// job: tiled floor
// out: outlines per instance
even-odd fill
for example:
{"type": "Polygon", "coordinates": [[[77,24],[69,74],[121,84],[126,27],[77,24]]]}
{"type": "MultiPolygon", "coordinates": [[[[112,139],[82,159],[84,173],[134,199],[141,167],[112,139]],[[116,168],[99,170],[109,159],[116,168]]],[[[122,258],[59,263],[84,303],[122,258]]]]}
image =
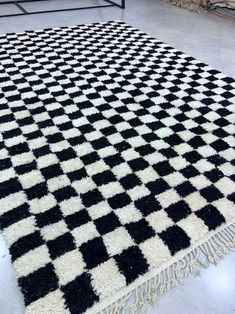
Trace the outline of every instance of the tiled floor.
{"type": "MultiPolygon", "coordinates": [[[[0,18],[0,33],[12,32],[58,26],[69,25],[111,20],[124,20],[129,24],[141,29],[151,35],[205,62],[231,76],[235,77],[235,23],[206,13],[197,14],[172,6],[159,0],[127,0],[127,9],[111,8],[53,13],[42,15],[35,15],[13,18],[0,18]]],[[[162,314],[230,314],[235,313],[235,252],[221,262],[218,267],[212,266],[208,269],[201,272],[201,277],[186,279],[183,285],[171,290],[161,297],[158,306],[148,308],[147,314],[157,313],[162,314]]],[[[24,314],[24,309],[20,293],[19,293],[8,253],[1,235],[0,236],[0,314],[24,314]]],[[[52,8],[59,5],[74,6],[77,2],[82,5],[102,3],[102,0],[57,0],[48,4],[34,2],[34,9],[43,10],[46,5],[52,8]]],[[[17,10],[12,6],[0,7],[0,14],[9,12],[13,13],[17,10]]],[[[31,4],[27,4],[28,9],[33,9],[31,4]]]]}

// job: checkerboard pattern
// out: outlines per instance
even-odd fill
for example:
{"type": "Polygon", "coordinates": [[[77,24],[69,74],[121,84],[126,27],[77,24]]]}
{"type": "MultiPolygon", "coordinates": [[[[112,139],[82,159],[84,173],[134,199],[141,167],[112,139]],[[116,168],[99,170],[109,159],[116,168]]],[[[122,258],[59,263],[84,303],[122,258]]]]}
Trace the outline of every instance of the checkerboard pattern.
{"type": "Polygon", "coordinates": [[[0,227],[8,244],[26,307],[26,313],[76,313],[95,312],[97,304],[113,296],[138,278],[168,261],[222,225],[235,219],[234,158],[234,128],[235,81],[208,66],[121,22],[107,22],[95,24],[0,35],[0,227]]]}

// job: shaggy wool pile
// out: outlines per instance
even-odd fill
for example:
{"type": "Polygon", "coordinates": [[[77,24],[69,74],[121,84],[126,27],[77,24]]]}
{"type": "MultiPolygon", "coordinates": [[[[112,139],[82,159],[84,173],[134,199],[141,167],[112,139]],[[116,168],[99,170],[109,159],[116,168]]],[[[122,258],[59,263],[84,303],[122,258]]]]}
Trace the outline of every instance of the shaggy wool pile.
{"type": "Polygon", "coordinates": [[[143,306],[144,302],[153,300],[166,289],[180,282],[182,276],[197,269],[199,248],[208,261],[215,262],[231,249],[235,240],[234,175],[234,80],[187,55],[121,22],[101,23],[0,35],[0,226],[10,251],[20,289],[24,298],[27,313],[33,314],[96,313],[119,313],[131,293],[135,292],[136,302],[131,308],[133,312],[143,306]]]}

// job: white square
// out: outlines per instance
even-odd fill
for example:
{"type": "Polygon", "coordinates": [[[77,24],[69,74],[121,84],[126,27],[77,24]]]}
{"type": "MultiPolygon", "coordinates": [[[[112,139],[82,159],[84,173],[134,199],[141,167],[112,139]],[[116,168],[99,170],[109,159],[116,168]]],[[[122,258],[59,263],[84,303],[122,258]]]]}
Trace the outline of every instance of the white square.
{"type": "Polygon", "coordinates": [[[171,258],[171,254],[168,248],[161,239],[157,236],[151,238],[140,244],[140,248],[149,265],[150,265],[150,269],[153,269],[160,266],[171,258]]]}
{"type": "Polygon", "coordinates": [[[140,178],[141,182],[145,184],[149,182],[152,182],[158,179],[159,177],[159,176],[154,169],[150,166],[151,167],[146,168],[143,170],[141,170],[136,173],[139,178],[140,178]]]}
{"type": "Polygon", "coordinates": [[[201,193],[196,192],[192,193],[188,196],[184,198],[185,202],[187,202],[191,210],[195,212],[196,211],[206,206],[207,204],[207,202],[204,197],[203,197],[199,194],[201,193]]]}
{"type": "Polygon", "coordinates": [[[46,241],[53,240],[69,231],[65,222],[63,221],[59,221],[59,222],[51,224],[48,225],[42,228],[41,229],[41,234],[46,241]]]}
{"type": "Polygon", "coordinates": [[[101,298],[105,298],[110,296],[114,293],[118,291],[122,288],[126,286],[126,281],[124,276],[122,275],[113,259],[111,259],[94,268],[90,271],[92,278],[91,282],[94,289],[101,298]]]}
{"type": "Polygon", "coordinates": [[[181,156],[176,156],[178,157],[171,158],[169,162],[170,162],[170,164],[174,169],[178,171],[179,170],[183,169],[184,168],[188,165],[189,165],[189,161],[188,163],[187,160],[181,156]]]}
{"type": "Polygon", "coordinates": [[[88,241],[100,236],[93,222],[89,222],[77,228],[76,228],[72,231],[71,232],[75,240],[76,245],[79,247],[84,243],[85,243],[88,241]]]}
{"type": "Polygon", "coordinates": [[[112,211],[112,210],[107,201],[101,201],[103,202],[99,202],[99,204],[94,205],[87,208],[87,210],[90,216],[93,220],[97,219],[105,215],[106,215],[112,211]]]}
{"type": "Polygon", "coordinates": [[[122,152],[121,155],[125,160],[125,161],[129,161],[133,160],[137,158],[139,158],[139,154],[132,148],[128,149],[122,152]]]}
{"type": "Polygon", "coordinates": [[[83,209],[84,207],[82,203],[81,198],[78,196],[74,197],[71,197],[71,198],[60,203],[60,208],[64,216],[70,215],[83,209]]]}
{"type": "Polygon", "coordinates": [[[149,190],[144,186],[146,185],[139,185],[127,191],[127,193],[130,197],[133,200],[131,201],[136,201],[136,200],[145,196],[149,195],[149,190]]]}
{"type": "Polygon", "coordinates": [[[53,262],[55,269],[56,274],[58,277],[60,285],[64,285],[73,280],[78,276],[82,274],[86,265],[85,264],[82,255],[77,248],[75,250],[68,252],[54,260],[53,262]]]}
{"type": "Polygon", "coordinates": [[[133,203],[130,204],[122,208],[119,208],[115,210],[115,213],[118,217],[121,223],[122,224],[124,225],[128,223],[139,221],[142,217],[142,215],[139,210],[137,210],[133,203]]]}
{"type": "Polygon", "coordinates": [[[53,192],[67,186],[70,186],[70,181],[66,175],[62,175],[60,176],[54,177],[50,179],[47,180],[48,191],[53,192]]]}
{"type": "Polygon", "coordinates": [[[47,314],[52,313],[56,310],[56,314],[69,314],[69,310],[65,310],[65,307],[64,294],[58,289],[54,291],[49,293],[45,296],[33,302],[29,305],[28,305],[26,310],[26,314],[32,313],[36,313],[40,310],[40,314],[47,314]]]}
{"type": "Polygon", "coordinates": [[[116,182],[111,182],[107,184],[100,186],[99,187],[99,191],[102,193],[103,197],[107,199],[112,197],[116,195],[116,194],[123,193],[125,191],[119,182],[115,181],[116,182]]]}
{"type": "Polygon", "coordinates": [[[14,167],[27,164],[28,163],[30,163],[34,161],[35,159],[35,157],[32,152],[27,152],[25,153],[18,154],[16,155],[11,157],[11,160],[14,167]]]}
{"type": "Polygon", "coordinates": [[[127,231],[124,227],[120,227],[109,233],[103,236],[103,240],[107,250],[108,254],[111,256],[118,254],[122,253],[121,252],[129,247],[134,245],[134,243],[131,237],[127,231]]]}
{"type": "Polygon", "coordinates": [[[169,186],[174,187],[178,185],[179,185],[185,181],[185,177],[179,172],[176,172],[176,171],[166,176],[164,176],[164,180],[168,183],[169,186]]]}
{"type": "MultiPolygon", "coordinates": [[[[162,155],[162,154],[157,151],[153,153],[146,156],[145,155],[145,160],[151,165],[153,165],[162,161],[166,160],[166,157],[162,155]]],[[[157,141],[161,144],[160,145],[165,142],[157,141]]],[[[151,143],[154,148],[155,144],[151,143]]],[[[167,148],[165,147],[160,147],[163,148],[167,148]]],[[[164,144],[163,146],[165,146],[164,144]]]]}
{"type": "Polygon", "coordinates": [[[98,160],[98,161],[92,163],[88,165],[86,165],[86,170],[88,175],[91,176],[92,176],[96,174],[109,169],[108,165],[102,160],[98,160]]]}
{"type": "Polygon", "coordinates": [[[160,210],[156,212],[154,212],[152,213],[145,218],[148,222],[151,227],[157,232],[155,233],[159,233],[165,230],[174,224],[172,220],[167,214],[164,210],[160,210]]]}
{"type": "Polygon", "coordinates": [[[124,162],[118,165],[113,168],[112,167],[112,171],[117,178],[118,180],[127,175],[132,173],[132,169],[130,167],[127,163],[124,162]]]}
{"type": "Polygon", "coordinates": [[[203,175],[199,175],[190,179],[190,183],[198,190],[200,190],[206,187],[211,185],[211,182],[203,175]]]}
{"type": "Polygon", "coordinates": [[[100,149],[98,153],[101,158],[104,158],[109,156],[114,155],[118,152],[117,151],[113,146],[107,146],[109,147],[105,147],[101,149],[100,149]]]}
{"type": "Polygon", "coordinates": [[[218,200],[213,202],[213,204],[225,218],[227,222],[231,221],[233,221],[235,220],[235,216],[234,203],[230,201],[226,198],[222,198],[218,200]]]}
{"type": "Polygon", "coordinates": [[[86,177],[80,180],[74,181],[71,185],[76,191],[79,194],[83,194],[87,192],[95,189],[96,187],[95,183],[93,181],[90,177],[86,177]]]}
{"type": "Polygon", "coordinates": [[[60,163],[59,162],[59,159],[55,156],[57,155],[50,153],[52,154],[49,154],[42,156],[38,158],[37,159],[38,168],[40,169],[43,168],[56,164],[60,163]]]}
{"type": "Polygon", "coordinates": [[[61,167],[64,173],[67,173],[75,171],[80,169],[83,168],[83,164],[81,160],[79,159],[81,158],[73,158],[75,159],[71,159],[61,162],[61,167]]]}
{"type": "Polygon", "coordinates": [[[43,245],[41,246],[29,251],[14,261],[14,267],[16,268],[18,277],[22,277],[26,276],[42,267],[46,266],[51,260],[48,250],[47,245],[43,245]]]}
{"type": "Polygon", "coordinates": [[[220,190],[223,194],[227,196],[227,195],[232,194],[235,190],[234,183],[231,179],[227,177],[224,177],[219,180],[219,181],[215,183],[215,187],[220,190]]]}
{"type": "Polygon", "coordinates": [[[15,223],[4,229],[4,236],[6,240],[9,247],[15,242],[19,239],[25,236],[35,232],[37,229],[35,218],[32,216],[29,217],[24,219],[23,219],[15,223]]]}
{"type": "Polygon", "coordinates": [[[39,199],[34,199],[29,201],[30,208],[30,212],[34,214],[37,214],[42,213],[48,210],[57,205],[57,203],[53,195],[51,194],[49,194],[39,199]]]}
{"type": "Polygon", "coordinates": [[[202,159],[192,165],[198,170],[200,170],[198,171],[202,173],[208,171],[209,171],[213,169],[214,169],[214,165],[206,160],[204,159],[202,159]]]}
{"type": "Polygon", "coordinates": [[[44,178],[41,173],[41,172],[37,170],[33,170],[23,175],[21,175],[19,176],[19,180],[22,185],[23,189],[27,189],[30,188],[35,185],[40,183],[44,182],[44,178]]]}
{"type": "Polygon", "coordinates": [[[147,144],[146,143],[146,142],[141,136],[137,135],[139,136],[135,136],[127,139],[127,142],[133,147],[139,147],[147,144]]]}
{"type": "Polygon", "coordinates": [[[178,226],[183,229],[190,238],[190,240],[191,244],[192,244],[203,238],[208,232],[208,228],[200,218],[198,218],[194,213],[181,220],[177,223],[178,226]]]}
{"type": "MultiPolygon", "coordinates": [[[[163,127],[159,129],[155,132],[158,137],[163,138],[167,137],[173,134],[174,132],[168,127],[163,127]]],[[[174,118],[169,118],[172,119],[174,118]]]]}
{"type": "Polygon", "coordinates": [[[172,204],[177,203],[181,198],[177,192],[173,189],[170,189],[160,194],[156,197],[159,202],[164,209],[172,204]]]}
{"type": "Polygon", "coordinates": [[[54,143],[52,143],[50,144],[50,148],[52,152],[59,152],[66,149],[70,148],[70,144],[65,140],[62,140],[62,141],[54,143]]]}

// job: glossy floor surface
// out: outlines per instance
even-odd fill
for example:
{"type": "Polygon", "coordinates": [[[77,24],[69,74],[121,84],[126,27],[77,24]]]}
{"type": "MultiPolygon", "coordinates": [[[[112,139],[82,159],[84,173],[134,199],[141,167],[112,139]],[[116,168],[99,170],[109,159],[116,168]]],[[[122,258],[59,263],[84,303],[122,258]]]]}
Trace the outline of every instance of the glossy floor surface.
{"type": "MultiPolygon", "coordinates": [[[[210,14],[204,13],[199,14],[187,11],[170,5],[159,0],[127,0],[127,10],[122,10],[117,7],[34,15],[6,18],[0,18],[0,33],[13,32],[51,27],[71,25],[112,20],[122,20],[171,45],[207,63],[230,76],[235,77],[235,22],[225,20],[210,14]]],[[[212,266],[208,269],[202,270],[200,277],[187,278],[182,286],[172,289],[162,296],[157,306],[149,306],[145,314],[200,314],[235,314],[235,253],[231,253],[217,267],[212,266]]],[[[0,314],[24,314],[24,309],[21,296],[17,286],[9,255],[3,239],[0,234],[0,314]]],[[[38,10],[51,9],[66,6],[103,4],[103,0],[57,0],[48,2],[35,2],[24,6],[29,10],[38,10]]],[[[18,9],[11,5],[0,6],[0,14],[16,13],[18,9]]]]}

